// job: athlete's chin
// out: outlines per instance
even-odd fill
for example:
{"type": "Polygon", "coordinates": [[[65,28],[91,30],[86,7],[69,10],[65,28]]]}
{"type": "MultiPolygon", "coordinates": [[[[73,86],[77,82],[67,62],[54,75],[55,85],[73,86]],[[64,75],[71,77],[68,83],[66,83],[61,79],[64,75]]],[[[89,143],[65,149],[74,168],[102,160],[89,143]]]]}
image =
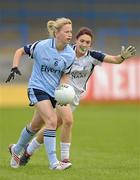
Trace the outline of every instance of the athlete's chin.
{"type": "Polygon", "coordinates": [[[79,53],[82,55],[84,55],[86,52],[87,51],[83,51],[79,49],[79,53]]]}
{"type": "Polygon", "coordinates": [[[70,40],[68,40],[67,43],[68,44],[72,41],[70,40]]]}

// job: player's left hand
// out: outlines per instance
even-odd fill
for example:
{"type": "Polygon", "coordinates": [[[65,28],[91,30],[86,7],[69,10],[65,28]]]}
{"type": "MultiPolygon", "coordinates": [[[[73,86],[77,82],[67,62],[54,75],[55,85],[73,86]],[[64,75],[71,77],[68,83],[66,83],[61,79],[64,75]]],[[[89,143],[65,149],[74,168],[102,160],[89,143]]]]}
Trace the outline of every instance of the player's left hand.
{"type": "Polygon", "coordinates": [[[127,59],[135,55],[136,53],[136,48],[134,46],[130,46],[126,48],[123,46],[122,45],[121,52],[121,56],[123,60],[127,59]]]}
{"type": "Polygon", "coordinates": [[[21,75],[21,73],[17,67],[13,67],[11,70],[11,72],[6,81],[5,80],[6,83],[11,81],[11,79],[14,79],[16,74],[21,75]]]}

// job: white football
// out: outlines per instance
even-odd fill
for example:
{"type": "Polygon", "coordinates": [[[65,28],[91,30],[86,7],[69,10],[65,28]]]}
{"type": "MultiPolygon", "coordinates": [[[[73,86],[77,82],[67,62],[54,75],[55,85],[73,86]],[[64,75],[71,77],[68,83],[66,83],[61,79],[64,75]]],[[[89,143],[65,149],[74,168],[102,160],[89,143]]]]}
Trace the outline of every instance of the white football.
{"type": "Polygon", "coordinates": [[[59,103],[63,105],[64,103],[64,105],[67,104],[71,103],[73,101],[75,94],[74,88],[70,85],[68,84],[62,84],[58,86],[55,91],[55,100],[59,103]]]}

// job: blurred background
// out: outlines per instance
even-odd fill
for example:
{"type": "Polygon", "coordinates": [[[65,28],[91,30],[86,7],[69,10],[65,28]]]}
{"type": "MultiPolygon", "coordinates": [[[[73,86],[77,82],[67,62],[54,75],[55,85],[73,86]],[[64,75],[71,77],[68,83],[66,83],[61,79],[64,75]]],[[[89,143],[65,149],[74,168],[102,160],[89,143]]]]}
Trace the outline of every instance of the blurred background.
{"type": "MultiPolygon", "coordinates": [[[[46,0],[0,0],[0,155],[0,180],[21,180],[31,180],[38,179],[42,180],[46,179],[59,180],[65,179],[82,180],[136,180],[140,179],[140,0],[46,0]],[[34,109],[28,107],[27,90],[27,85],[32,69],[33,62],[28,57],[24,57],[19,67],[23,75],[17,78],[13,81],[6,84],[5,82],[10,72],[13,57],[16,49],[20,47],[38,40],[47,38],[46,24],[48,20],[55,19],[59,17],[69,17],[73,22],[73,37],[78,29],[83,26],[87,26],[93,30],[95,35],[95,40],[93,46],[94,49],[110,54],[115,55],[119,54],[122,46],[134,45],[137,50],[137,55],[124,63],[118,65],[114,65],[103,63],[102,66],[96,67],[93,74],[89,80],[86,93],[83,96],[82,102],[87,102],[81,104],[74,113],[74,122],[71,151],[72,168],[64,173],[56,172],[54,173],[47,170],[48,164],[45,151],[43,147],[36,154],[27,166],[16,171],[11,169],[9,165],[10,157],[6,149],[10,143],[16,143],[22,128],[27,124],[32,117],[34,109]]],[[[61,152],[57,150],[58,155],[61,152]]]]}
{"type": "Polygon", "coordinates": [[[38,40],[47,38],[46,24],[48,20],[60,17],[69,17],[73,22],[73,35],[82,26],[87,26],[92,29],[95,35],[95,40],[93,46],[94,49],[99,50],[106,53],[115,55],[119,54],[122,46],[134,45],[137,49],[137,53],[136,57],[120,65],[112,65],[104,64],[100,67],[96,67],[94,72],[88,83],[87,90],[83,98],[85,100],[96,101],[113,100],[129,100],[140,101],[140,24],[140,0],[72,0],[68,1],[60,0],[16,0],[0,0],[0,84],[0,106],[9,105],[18,105],[27,104],[26,90],[28,79],[29,79],[32,67],[32,62],[28,58],[24,58],[20,65],[20,69],[22,73],[22,77],[17,77],[14,82],[7,84],[4,83],[10,71],[13,57],[15,50],[20,47],[38,40]],[[8,92],[10,87],[10,93],[8,92]]]}

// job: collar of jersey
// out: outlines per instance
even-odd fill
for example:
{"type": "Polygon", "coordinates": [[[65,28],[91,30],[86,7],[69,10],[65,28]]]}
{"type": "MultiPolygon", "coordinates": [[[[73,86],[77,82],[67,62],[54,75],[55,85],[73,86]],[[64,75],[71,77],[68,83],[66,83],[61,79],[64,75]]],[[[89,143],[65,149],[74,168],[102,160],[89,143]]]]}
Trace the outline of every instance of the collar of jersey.
{"type": "MultiPolygon", "coordinates": [[[[53,38],[52,39],[51,47],[57,50],[56,47],[56,40],[57,39],[53,38]]],[[[67,45],[64,47],[67,48],[67,45]]],[[[62,51],[63,51],[63,50],[62,49],[62,51]]]]}
{"type": "MultiPolygon", "coordinates": [[[[87,51],[84,55],[78,58],[76,56],[76,59],[80,59],[88,56],[89,55],[89,51],[87,51]]],[[[76,51],[76,48],[75,49],[76,51]]]]}
{"type": "Polygon", "coordinates": [[[51,47],[55,49],[56,49],[55,42],[55,38],[52,38],[52,40],[51,47]]]}

